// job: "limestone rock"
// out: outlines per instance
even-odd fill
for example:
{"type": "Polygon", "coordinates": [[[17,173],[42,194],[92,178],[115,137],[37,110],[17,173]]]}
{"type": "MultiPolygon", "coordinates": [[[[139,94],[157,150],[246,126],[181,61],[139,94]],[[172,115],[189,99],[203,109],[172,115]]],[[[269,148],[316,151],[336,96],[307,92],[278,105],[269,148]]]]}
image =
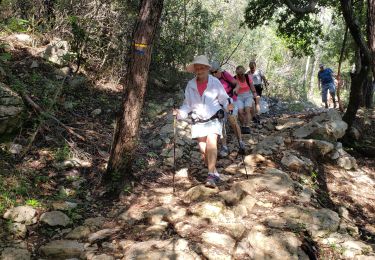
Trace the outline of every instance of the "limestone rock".
{"type": "Polygon", "coordinates": [[[67,62],[63,59],[68,53],[69,55],[69,45],[67,41],[64,41],[57,39],[53,41],[46,47],[46,48],[42,55],[43,58],[53,63],[55,63],[59,65],[63,65],[67,62]]]}
{"type": "Polygon", "coordinates": [[[340,138],[343,137],[348,126],[341,118],[340,114],[336,111],[331,110],[326,113],[322,113],[322,114],[313,118],[310,122],[295,130],[293,134],[296,138],[311,138],[320,140],[331,141],[335,141],[340,138]]]}
{"type": "Polygon", "coordinates": [[[107,238],[120,231],[120,228],[113,228],[109,229],[105,229],[101,230],[89,235],[88,240],[91,243],[93,243],[99,240],[102,240],[107,238]]]}
{"type": "Polygon", "coordinates": [[[27,225],[35,224],[37,222],[36,215],[36,210],[34,209],[30,206],[18,206],[13,208],[6,211],[3,216],[5,219],[9,219],[15,222],[22,223],[26,224],[27,225]]]}
{"type": "Polygon", "coordinates": [[[78,226],[69,233],[66,237],[66,239],[78,240],[86,238],[90,235],[91,232],[89,227],[85,226],[78,226]]]}
{"type": "Polygon", "coordinates": [[[99,254],[101,255],[96,255],[91,258],[91,260],[114,260],[116,259],[112,256],[105,254],[99,254]]]}
{"type": "Polygon", "coordinates": [[[9,152],[12,154],[20,154],[22,151],[22,145],[17,144],[13,143],[12,143],[10,147],[9,152]]]}
{"type": "Polygon", "coordinates": [[[41,246],[39,250],[41,254],[47,257],[47,259],[51,259],[56,258],[58,259],[79,258],[80,256],[84,251],[84,244],[76,241],[68,240],[56,240],[50,242],[43,246],[41,246]]]}
{"type": "Polygon", "coordinates": [[[296,127],[301,125],[304,124],[304,121],[298,118],[289,118],[291,119],[283,120],[278,120],[278,125],[276,126],[276,130],[282,131],[283,130],[296,127]]]}
{"type": "Polygon", "coordinates": [[[297,139],[293,141],[298,145],[307,149],[313,149],[319,154],[322,156],[324,156],[334,150],[334,145],[331,143],[326,141],[311,139],[297,139]]]}
{"type": "Polygon", "coordinates": [[[150,224],[155,225],[160,224],[160,223],[164,217],[170,213],[170,211],[168,208],[162,207],[157,207],[147,212],[146,216],[148,217],[148,220],[150,224]]]}
{"type": "Polygon", "coordinates": [[[275,136],[268,136],[263,140],[259,143],[258,143],[253,152],[254,153],[256,153],[264,155],[269,155],[277,151],[280,146],[284,144],[284,139],[283,137],[278,135],[273,135],[275,136]]]}
{"type": "Polygon", "coordinates": [[[270,229],[262,225],[255,225],[251,230],[247,237],[244,238],[238,245],[236,252],[236,256],[244,256],[251,257],[251,259],[298,259],[298,249],[301,244],[297,237],[294,233],[270,229]]]}
{"type": "Polygon", "coordinates": [[[100,115],[102,112],[103,111],[99,108],[97,109],[96,109],[91,112],[91,116],[95,117],[96,116],[100,115]]]}
{"type": "Polygon", "coordinates": [[[27,249],[15,248],[7,247],[9,248],[6,248],[2,251],[1,256],[0,258],[3,260],[27,260],[31,259],[31,256],[27,249]]]}
{"type": "Polygon", "coordinates": [[[49,225],[50,226],[62,226],[64,227],[70,224],[70,218],[65,214],[59,211],[50,211],[52,212],[47,212],[42,214],[40,220],[40,221],[45,223],[49,225]]]}
{"type": "Polygon", "coordinates": [[[337,165],[347,170],[356,169],[358,168],[358,166],[355,158],[349,155],[348,155],[338,158],[337,163],[337,165]]]}
{"type": "MultiPolygon", "coordinates": [[[[365,253],[369,254],[373,252],[373,250],[371,246],[366,244],[363,242],[355,239],[347,234],[333,233],[334,234],[330,234],[327,238],[322,239],[321,242],[326,245],[335,245],[337,246],[339,250],[343,252],[342,254],[345,259],[354,259],[355,255],[360,255],[365,253]]],[[[371,257],[375,258],[375,255],[371,257]]]]}
{"type": "Polygon", "coordinates": [[[204,232],[202,235],[202,251],[203,255],[210,259],[214,260],[215,259],[231,259],[231,252],[233,251],[235,244],[235,240],[229,236],[228,235],[214,232],[204,232]]]}
{"type": "Polygon", "coordinates": [[[75,208],[79,205],[77,203],[66,201],[61,202],[60,200],[60,202],[56,202],[52,203],[52,206],[54,210],[58,210],[67,211],[75,208]]]}
{"type": "Polygon", "coordinates": [[[206,187],[203,185],[199,185],[193,187],[186,192],[184,198],[184,202],[187,203],[204,199],[218,192],[218,189],[213,189],[206,187]]]}
{"type": "Polygon", "coordinates": [[[215,219],[216,218],[224,211],[225,207],[225,205],[220,201],[203,201],[205,202],[200,202],[192,206],[190,209],[191,212],[196,215],[207,218],[211,218],[215,219]]]}
{"type": "Polygon", "coordinates": [[[267,168],[264,174],[256,175],[249,176],[250,179],[236,183],[232,187],[233,192],[241,190],[248,194],[254,194],[258,190],[266,189],[270,191],[279,195],[286,195],[294,190],[293,180],[285,173],[279,170],[271,168],[267,168]]]}
{"type": "Polygon", "coordinates": [[[280,209],[281,213],[281,222],[287,226],[292,229],[298,229],[306,227],[306,230],[311,234],[313,238],[322,236],[336,231],[339,227],[340,219],[337,213],[326,208],[320,209],[316,209],[306,208],[298,206],[291,206],[280,209]]]}
{"type": "Polygon", "coordinates": [[[193,251],[189,248],[189,244],[187,240],[183,239],[179,239],[175,240],[170,239],[168,240],[149,240],[144,242],[134,243],[133,245],[129,246],[124,255],[123,260],[143,259],[147,260],[160,259],[193,260],[200,260],[201,258],[193,251]]]}
{"type": "Polygon", "coordinates": [[[10,233],[14,235],[14,237],[19,238],[25,238],[27,233],[27,229],[25,224],[17,223],[10,223],[8,227],[10,233]]]}
{"type": "Polygon", "coordinates": [[[21,115],[24,108],[23,106],[23,102],[21,97],[6,86],[0,82],[0,135],[13,133],[20,125],[21,119],[21,115]]]}
{"type": "Polygon", "coordinates": [[[102,227],[102,226],[105,222],[105,218],[100,216],[99,217],[89,218],[84,221],[84,225],[90,228],[91,229],[99,228],[102,227]]]}
{"type": "Polygon", "coordinates": [[[289,168],[289,169],[294,170],[300,170],[304,169],[308,167],[306,163],[302,160],[296,156],[289,152],[285,152],[283,157],[281,161],[281,163],[289,168]]]}

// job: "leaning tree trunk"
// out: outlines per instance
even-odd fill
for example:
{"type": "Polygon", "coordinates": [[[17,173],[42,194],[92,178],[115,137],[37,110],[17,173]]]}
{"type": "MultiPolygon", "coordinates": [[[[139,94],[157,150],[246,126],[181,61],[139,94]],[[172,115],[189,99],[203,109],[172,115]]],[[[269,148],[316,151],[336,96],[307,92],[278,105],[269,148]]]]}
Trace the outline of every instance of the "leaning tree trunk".
{"type": "Polygon", "coordinates": [[[142,0],[138,20],[133,33],[133,40],[128,59],[126,74],[123,80],[124,89],[122,101],[121,112],[118,118],[108,165],[107,170],[106,180],[115,179],[117,188],[121,188],[124,183],[132,178],[132,163],[134,159],[134,151],[137,145],[139,125],[142,107],[144,102],[144,98],[150,63],[153,43],[157,26],[159,22],[163,6],[163,0],[142,0]]]}
{"type": "MultiPolygon", "coordinates": [[[[370,51],[372,55],[371,65],[372,69],[373,80],[375,80],[375,0],[369,0],[367,1],[368,5],[368,12],[367,27],[369,47],[370,51]]],[[[369,107],[368,108],[373,106],[373,101],[374,85],[372,80],[371,83],[368,87],[368,89],[366,99],[366,107],[369,107]]]]}
{"type": "Polygon", "coordinates": [[[348,125],[348,131],[352,125],[356,115],[357,111],[360,106],[362,100],[363,94],[363,87],[365,83],[366,85],[368,75],[370,70],[369,64],[367,58],[366,60],[360,50],[358,58],[360,63],[359,66],[356,66],[356,71],[352,74],[351,81],[349,101],[348,106],[346,112],[343,117],[343,119],[348,125]]]}
{"type": "Polygon", "coordinates": [[[360,51],[361,68],[353,75],[351,83],[351,87],[349,101],[347,109],[343,119],[348,125],[348,131],[352,125],[359,107],[361,99],[361,95],[363,87],[363,84],[368,74],[370,67],[371,55],[369,49],[365,40],[362,34],[360,25],[358,19],[354,15],[353,6],[353,2],[350,0],[340,0],[342,10],[345,21],[354,40],[360,51]]]}

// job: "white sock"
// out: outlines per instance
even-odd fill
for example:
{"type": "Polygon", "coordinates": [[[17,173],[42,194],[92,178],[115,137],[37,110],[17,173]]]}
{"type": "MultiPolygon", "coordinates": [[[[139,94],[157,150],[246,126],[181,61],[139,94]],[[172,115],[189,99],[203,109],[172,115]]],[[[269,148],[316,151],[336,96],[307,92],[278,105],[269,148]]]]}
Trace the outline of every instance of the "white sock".
{"type": "Polygon", "coordinates": [[[216,172],[212,174],[215,176],[220,177],[219,173],[216,171],[216,172]]]}

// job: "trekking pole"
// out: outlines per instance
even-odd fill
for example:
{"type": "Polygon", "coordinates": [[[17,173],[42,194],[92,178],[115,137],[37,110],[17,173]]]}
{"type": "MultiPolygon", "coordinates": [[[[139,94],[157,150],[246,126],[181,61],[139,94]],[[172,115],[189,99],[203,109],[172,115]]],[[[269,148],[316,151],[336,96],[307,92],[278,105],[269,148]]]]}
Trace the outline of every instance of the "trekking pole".
{"type": "MultiPolygon", "coordinates": [[[[246,165],[244,160],[244,156],[245,155],[241,154],[242,162],[244,166],[246,177],[248,180],[248,175],[246,165]]],[[[236,135],[238,141],[239,149],[241,149],[240,139],[238,135],[236,135]]],[[[232,109],[229,113],[232,117],[233,113],[233,110],[232,109]]],[[[229,97],[228,100],[229,104],[231,104],[231,100],[229,97]]]]}
{"type": "MultiPolygon", "coordinates": [[[[175,181],[176,163],[176,123],[177,115],[173,115],[173,148],[173,181],[172,179],[173,185],[173,194],[175,191],[175,181]]],[[[174,105],[173,103],[173,111],[175,111],[176,107],[175,103],[174,105]]]]}

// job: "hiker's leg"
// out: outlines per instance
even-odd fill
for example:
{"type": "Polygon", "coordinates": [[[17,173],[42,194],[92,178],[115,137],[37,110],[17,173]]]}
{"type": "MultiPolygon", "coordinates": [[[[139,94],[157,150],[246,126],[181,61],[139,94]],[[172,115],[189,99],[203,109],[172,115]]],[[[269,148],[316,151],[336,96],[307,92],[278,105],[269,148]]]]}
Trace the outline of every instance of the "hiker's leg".
{"type": "Polygon", "coordinates": [[[335,95],[336,89],[334,83],[331,83],[330,86],[329,91],[332,98],[333,104],[334,104],[334,108],[336,108],[336,104],[335,95]]]}
{"type": "Polygon", "coordinates": [[[259,115],[260,109],[260,96],[257,96],[255,100],[255,115],[259,115]]]}
{"type": "Polygon", "coordinates": [[[246,118],[245,123],[246,121],[245,126],[249,127],[250,125],[251,120],[252,118],[251,113],[250,109],[251,111],[251,107],[245,107],[245,116],[246,118]]]}
{"type": "Polygon", "coordinates": [[[202,159],[205,163],[207,166],[207,157],[206,152],[207,144],[206,146],[207,138],[208,137],[199,137],[201,138],[197,138],[199,148],[202,158],[202,159]]]}
{"type": "Polygon", "coordinates": [[[245,122],[245,126],[249,127],[252,118],[250,110],[251,107],[253,107],[253,103],[254,103],[252,95],[248,94],[246,100],[245,98],[244,106],[245,122]]]}
{"type": "Polygon", "coordinates": [[[242,140],[241,131],[239,124],[238,124],[236,116],[232,115],[229,115],[228,118],[228,120],[236,136],[239,140],[242,140]]]}
{"type": "Polygon", "coordinates": [[[325,105],[326,108],[328,108],[327,98],[328,90],[329,86],[325,85],[322,85],[322,101],[325,105]]]}
{"type": "Polygon", "coordinates": [[[239,109],[239,112],[238,110],[240,125],[242,126],[246,126],[246,117],[245,110],[243,109],[239,109]]]}
{"type": "Polygon", "coordinates": [[[216,134],[210,134],[207,136],[206,143],[206,153],[208,165],[208,172],[211,173],[215,173],[216,171],[217,152],[217,139],[218,135],[216,134]]]}

